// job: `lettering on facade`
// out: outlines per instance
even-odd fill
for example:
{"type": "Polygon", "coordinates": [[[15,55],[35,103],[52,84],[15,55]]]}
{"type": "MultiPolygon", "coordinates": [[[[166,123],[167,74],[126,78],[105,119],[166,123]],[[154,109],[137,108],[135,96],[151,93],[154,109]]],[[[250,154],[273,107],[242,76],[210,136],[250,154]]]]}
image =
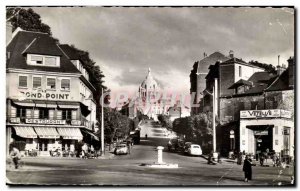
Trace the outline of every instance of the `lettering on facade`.
{"type": "Polygon", "coordinates": [[[32,92],[20,92],[26,96],[26,98],[35,99],[40,99],[57,100],[68,100],[70,99],[70,95],[67,93],[50,93],[40,92],[36,93],[32,92]]]}
{"type": "Polygon", "coordinates": [[[273,110],[248,110],[240,111],[240,118],[274,118],[278,117],[287,118],[291,118],[291,112],[289,111],[279,109],[275,109],[273,110]]]}
{"type": "Polygon", "coordinates": [[[26,119],[25,123],[26,121],[26,123],[37,124],[54,124],[59,125],[63,125],[67,122],[64,120],[60,120],[44,119],[26,119]]]}

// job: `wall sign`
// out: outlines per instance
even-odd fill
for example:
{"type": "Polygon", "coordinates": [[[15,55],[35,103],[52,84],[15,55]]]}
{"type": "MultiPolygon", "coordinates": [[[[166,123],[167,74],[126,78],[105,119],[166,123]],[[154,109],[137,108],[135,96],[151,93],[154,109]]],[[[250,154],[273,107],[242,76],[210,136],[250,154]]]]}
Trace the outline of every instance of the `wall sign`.
{"type": "Polygon", "coordinates": [[[291,112],[289,111],[278,109],[274,109],[272,110],[246,110],[240,111],[240,118],[274,118],[278,117],[285,118],[291,118],[291,112]]]}
{"type": "Polygon", "coordinates": [[[25,95],[26,98],[33,99],[39,99],[56,100],[69,100],[70,98],[70,94],[68,93],[57,93],[41,92],[37,92],[39,93],[33,92],[21,92],[21,94],[25,95]]]}
{"type": "Polygon", "coordinates": [[[54,124],[63,125],[67,122],[64,120],[60,120],[44,119],[26,119],[25,121],[26,123],[35,124],[54,124]]]}

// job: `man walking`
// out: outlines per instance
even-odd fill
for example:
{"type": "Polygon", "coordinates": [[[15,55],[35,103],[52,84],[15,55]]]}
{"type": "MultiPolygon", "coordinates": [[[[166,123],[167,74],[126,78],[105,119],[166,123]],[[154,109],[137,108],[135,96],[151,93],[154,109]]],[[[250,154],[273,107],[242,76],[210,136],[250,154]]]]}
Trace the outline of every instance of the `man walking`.
{"type": "Polygon", "coordinates": [[[245,174],[245,182],[249,182],[247,181],[252,180],[252,162],[248,155],[246,155],[246,157],[244,161],[243,170],[245,174]]]}
{"type": "Polygon", "coordinates": [[[20,158],[20,154],[19,150],[15,147],[13,147],[12,152],[11,150],[10,156],[12,159],[15,166],[15,170],[16,168],[17,170],[19,165],[18,165],[20,158]]]}

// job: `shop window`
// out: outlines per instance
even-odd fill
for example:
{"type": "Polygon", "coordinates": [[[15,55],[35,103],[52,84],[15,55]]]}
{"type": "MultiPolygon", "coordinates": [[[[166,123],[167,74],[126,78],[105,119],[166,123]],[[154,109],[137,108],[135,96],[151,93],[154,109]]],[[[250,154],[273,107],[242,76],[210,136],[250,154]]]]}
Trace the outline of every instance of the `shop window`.
{"type": "Polygon", "coordinates": [[[72,110],[72,120],[76,120],[77,116],[77,111],[76,110],[72,110]]]}
{"type": "Polygon", "coordinates": [[[40,109],[39,114],[39,118],[42,119],[48,119],[49,117],[49,109],[40,109]]]}
{"type": "Polygon", "coordinates": [[[9,117],[16,117],[16,108],[12,106],[11,107],[11,116],[9,117]]]}
{"type": "Polygon", "coordinates": [[[27,76],[21,76],[20,74],[19,79],[19,88],[27,88],[27,76]]]}
{"type": "Polygon", "coordinates": [[[56,89],[56,78],[47,78],[47,89],[54,90],[56,89]]]}
{"type": "Polygon", "coordinates": [[[64,90],[70,90],[70,79],[62,79],[61,82],[61,89],[64,90]]]}
{"type": "Polygon", "coordinates": [[[26,117],[26,109],[24,108],[17,108],[17,117],[24,118],[26,117]]]}
{"type": "Polygon", "coordinates": [[[41,77],[33,77],[33,88],[40,88],[41,86],[41,77]]]}

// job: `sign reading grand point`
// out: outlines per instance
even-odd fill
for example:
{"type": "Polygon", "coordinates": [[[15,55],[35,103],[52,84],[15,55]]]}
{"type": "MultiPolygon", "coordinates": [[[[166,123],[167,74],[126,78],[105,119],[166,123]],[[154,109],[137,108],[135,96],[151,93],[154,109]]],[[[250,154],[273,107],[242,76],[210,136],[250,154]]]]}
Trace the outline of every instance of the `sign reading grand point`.
{"type": "Polygon", "coordinates": [[[41,99],[58,100],[69,100],[70,98],[70,94],[68,93],[56,93],[40,92],[36,93],[32,92],[22,92],[24,91],[20,92],[22,94],[26,96],[26,98],[35,99],[41,99]]]}
{"type": "Polygon", "coordinates": [[[291,112],[286,110],[278,109],[271,109],[269,110],[246,110],[240,111],[240,118],[259,118],[291,118],[291,112]]]}

